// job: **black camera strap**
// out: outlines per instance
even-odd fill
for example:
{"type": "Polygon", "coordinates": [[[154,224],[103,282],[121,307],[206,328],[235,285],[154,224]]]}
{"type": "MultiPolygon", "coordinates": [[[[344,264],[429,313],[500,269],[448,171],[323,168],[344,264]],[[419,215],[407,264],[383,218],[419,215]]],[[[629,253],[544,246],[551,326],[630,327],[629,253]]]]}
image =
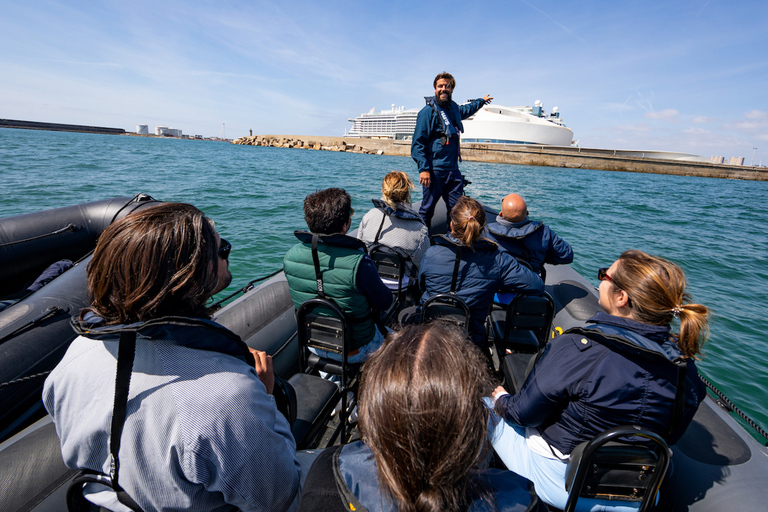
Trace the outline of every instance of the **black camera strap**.
{"type": "Polygon", "coordinates": [[[141,508],[118,483],[119,465],[118,455],[121,442],[121,437],[125,421],[129,391],[130,381],[135,354],[136,344],[136,331],[122,331],[119,338],[114,402],[110,436],[110,476],[112,487],[116,493],[119,502],[136,512],[143,512],[141,508]]]}

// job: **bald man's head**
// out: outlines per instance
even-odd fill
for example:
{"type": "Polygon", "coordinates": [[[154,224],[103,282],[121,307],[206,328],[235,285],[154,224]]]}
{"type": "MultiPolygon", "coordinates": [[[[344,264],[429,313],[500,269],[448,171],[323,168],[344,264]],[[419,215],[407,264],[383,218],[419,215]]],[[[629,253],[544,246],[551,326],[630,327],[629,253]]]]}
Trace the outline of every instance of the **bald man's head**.
{"type": "Polygon", "coordinates": [[[524,199],[519,194],[508,194],[502,201],[501,215],[503,219],[514,223],[523,221],[528,215],[527,205],[524,199]]]}

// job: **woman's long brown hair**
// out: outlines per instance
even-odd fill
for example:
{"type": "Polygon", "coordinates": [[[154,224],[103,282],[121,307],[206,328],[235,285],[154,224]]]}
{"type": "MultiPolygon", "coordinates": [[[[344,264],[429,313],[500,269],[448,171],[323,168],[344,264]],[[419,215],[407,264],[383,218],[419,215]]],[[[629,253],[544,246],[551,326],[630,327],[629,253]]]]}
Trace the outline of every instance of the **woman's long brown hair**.
{"type": "Polygon", "coordinates": [[[431,511],[464,511],[478,492],[470,474],[488,452],[488,429],[489,409],[484,405],[483,396],[488,396],[492,386],[485,361],[478,349],[453,327],[446,324],[434,323],[426,325],[407,327],[390,335],[382,348],[371,356],[366,363],[360,386],[359,426],[363,439],[373,452],[383,493],[392,497],[400,512],[431,511]]]}

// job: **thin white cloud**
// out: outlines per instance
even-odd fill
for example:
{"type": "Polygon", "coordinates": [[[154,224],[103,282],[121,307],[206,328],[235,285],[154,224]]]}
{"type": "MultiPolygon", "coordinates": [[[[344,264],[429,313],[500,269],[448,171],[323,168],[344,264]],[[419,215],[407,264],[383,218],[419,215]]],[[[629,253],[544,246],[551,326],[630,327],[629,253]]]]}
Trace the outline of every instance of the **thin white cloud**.
{"type": "Polygon", "coordinates": [[[765,111],[757,110],[750,110],[743,115],[747,119],[757,120],[768,119],[768,115],[765,111]]]}
{"type": "Polygon", "coordinates": [[[664,109],[666,110],[658,111],[646,112],[643,116],[649,119],[662,120],[672,120],[678,118],[679,112],[675,109],[664,109]]]}

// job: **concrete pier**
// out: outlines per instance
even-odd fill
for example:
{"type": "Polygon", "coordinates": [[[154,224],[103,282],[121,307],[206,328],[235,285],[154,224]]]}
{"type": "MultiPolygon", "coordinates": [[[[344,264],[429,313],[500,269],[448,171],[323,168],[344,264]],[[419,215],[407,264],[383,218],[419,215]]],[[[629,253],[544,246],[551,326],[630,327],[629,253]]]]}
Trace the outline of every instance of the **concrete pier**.
{"type": "MultiPolygon", "coordinates": [[[[743,166],[641,157],[630,157],[618,154],[611,150],[564,147],[524,145],[516,146],[504,146],[485,144],[462,144],[462,160],[467,161],[478,161],[494,163],[632,172],[763,181],[768,181],[768,167],[743,166]]],[[[289,135],[257,135],[235,139],[233,144],[311,149],[406,156],[410,157],[410,142],[387,139],[375,139],[289,135]]]]}

